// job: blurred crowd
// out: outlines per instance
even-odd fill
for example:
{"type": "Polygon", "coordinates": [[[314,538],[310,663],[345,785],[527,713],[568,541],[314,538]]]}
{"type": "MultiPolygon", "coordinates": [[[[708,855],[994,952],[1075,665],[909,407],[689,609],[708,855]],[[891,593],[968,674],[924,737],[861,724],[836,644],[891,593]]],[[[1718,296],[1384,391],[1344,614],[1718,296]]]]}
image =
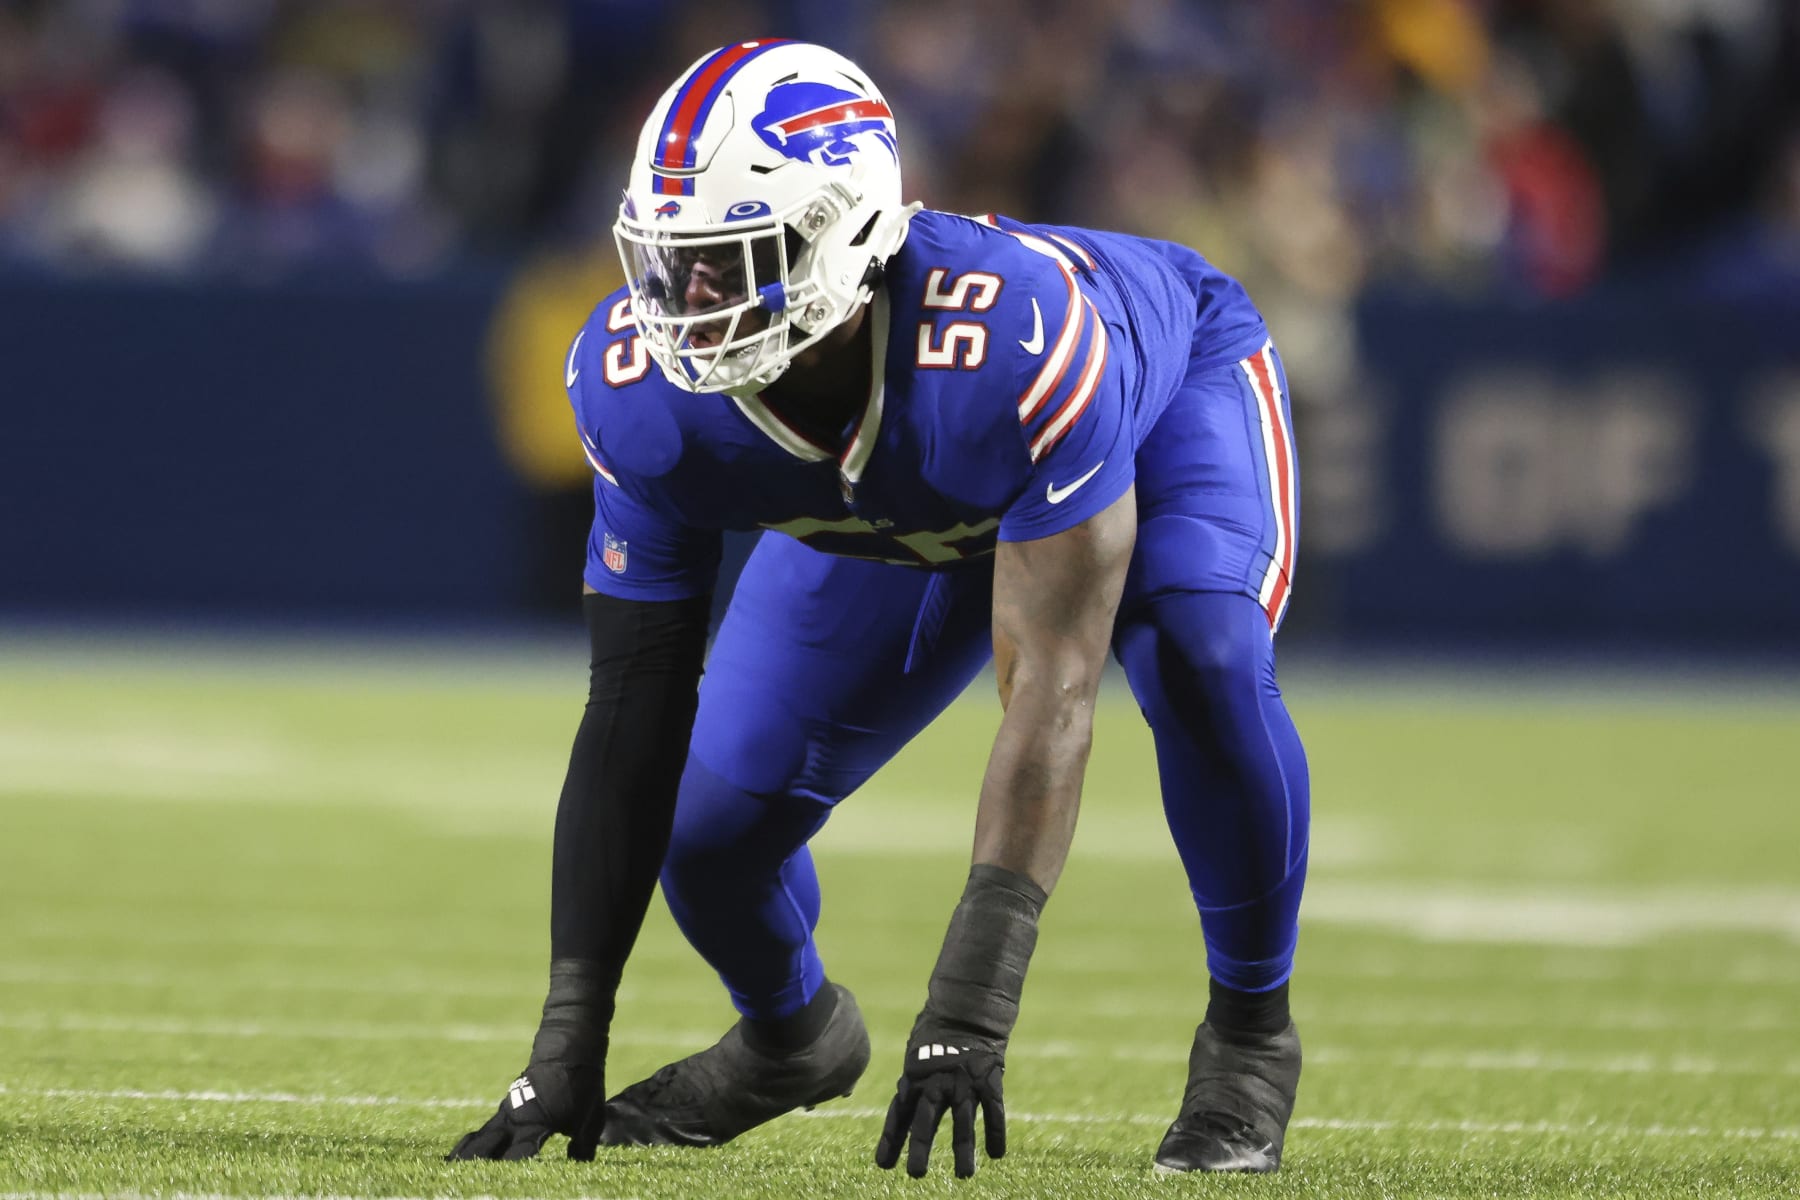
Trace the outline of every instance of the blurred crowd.
{"type": "Polygon", "coordinates": [[[414,276],[469,259],[597,244],[609,225],[637,125],[662,87],[692,58],[724,40],[774,33],[828,42],[864,63],[899,113],[909,193],[935,207],[1122,228],[1185,240],[1241,275],[1269,302],[1329,312],[1376,280],[1561,297],[1637,272],[1678,268],[1722,287],[1754,287],[1760,274],[1800,261],[1800,5],[1790,0],[502,0],[0,0],[0,268],[264,274],[346,268],[414,276]]]}

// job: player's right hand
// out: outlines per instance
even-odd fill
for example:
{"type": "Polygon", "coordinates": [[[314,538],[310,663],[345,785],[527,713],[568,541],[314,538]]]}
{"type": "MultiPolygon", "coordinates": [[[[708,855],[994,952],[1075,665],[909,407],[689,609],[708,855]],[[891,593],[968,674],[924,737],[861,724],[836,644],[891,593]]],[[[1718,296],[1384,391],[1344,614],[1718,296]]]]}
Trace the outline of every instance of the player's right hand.
{"type": "Polygon", "coordinates": [[[535,1157],[550,1136],[561,1133],[569,1137],[568,1158],[584,1161],[593,1160],[604,1121],[604,1076],[599,1067],[568,1067],[553,1063],[537,1063],[528,1067],[509,1087],[493,1116],[480,1128],[464,1135],[446,1157],[446,1161],[482,1159],[495,1160],[519,1160],[535,1157]]]}
{"type": "Polygon", "coordinates": [[[926,1176],[931,1152],[944,1114],[951,1115],[954,1172],[957,1178],[970,1178],[976,1171],[974,1124],[977,1108],[982,1116],[985,1150],[990,1159],[1002,1158],[1007,1148],[1002,1080],[1004,1072],[1003,1054],[994,1048],[936,1043],[916,1032],[908,1046],[905,1066],[875,1151],[876,1166],[891,1170],[898,1162],[905,1146],[907,1175],[917,1179],[926,1176]]]}

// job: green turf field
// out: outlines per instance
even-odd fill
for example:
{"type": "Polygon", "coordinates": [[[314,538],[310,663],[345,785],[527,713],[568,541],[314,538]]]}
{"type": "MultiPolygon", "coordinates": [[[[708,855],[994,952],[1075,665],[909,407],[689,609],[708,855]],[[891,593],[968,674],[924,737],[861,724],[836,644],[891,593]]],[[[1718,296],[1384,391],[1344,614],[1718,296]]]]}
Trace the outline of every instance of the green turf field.
{"type": "MultiPolygon", "coordinates": [[[[837,816],[816,845],[827,898],[820,938],[832,974],[855,989],[875,1036],[875,1065],[852,1099],[764,1127],[724,1150],[604,1152],[597,1163],[457,1164],[438,1161],[458,1134],[482,1120],[523,1060],[543,987],[550,820],[585,666],[481,655],[249,650],[135,657],[0,642],[0,1197],[62,1193],[712,1197],[993,1196],[1791,1196],[1800,1194],[1800,693],[1773,688],[1754,701],[1648,681],[1563,694],[1554,679],[1493,687],[1445,675],[1364,682],[1342,672],[1296,671],[1287,684],[1314,765],[1314,854],[1295,1000],[1309,1063],[1282,1174],[1274,1179],[1157,1179],[1149,1163],[1182,1089],[1185,1052],[1205,994],[1198,932],[1158,811],[1148,736],[1122,691],[1105,697],[1080,832],[1067,874],[1049,909],[1008,1068],[1012,1153],[957,1185],[942,1151],[925,1182],[878,1172],[869,1162],[904,1038],[964,873],[973,797],[998,705],[975,693],[837,816]]],[[[713,1040],[732,1019],[718,984],[680,940],[658,901],[626,980],[610,1075],[616,1086],[713,1040]]]]}

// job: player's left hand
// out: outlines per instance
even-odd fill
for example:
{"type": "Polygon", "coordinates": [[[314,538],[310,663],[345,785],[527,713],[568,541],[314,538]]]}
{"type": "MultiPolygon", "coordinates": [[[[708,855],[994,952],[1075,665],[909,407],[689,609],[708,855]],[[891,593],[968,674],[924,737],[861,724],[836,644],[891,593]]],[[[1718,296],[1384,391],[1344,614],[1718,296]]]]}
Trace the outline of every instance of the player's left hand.
{"type": "Polygon", "coordinates": [[[997,1160],[1005,1154],[1006,1136],[1002,1082],[1004,1064],[1001,1052],[929,1037],[916,1031],[907,1049],[906,1062],[875,1153],[876,1165],[887,1170],[897,1165],[902,1147],[910,1139],[906,1172],[916,1179],[926,1175],[931,1149],[945,1111],[951,1114],[954,1167],[957,1178],[970,1178],[976,1171],[974,1119],[978,1105],[982,1113],[986,1155],[997,1160]]]}
{"type": "Polygon", "coordinates": [[[567,1157],[580,1161],[592,1161],[604,1123],[604,1083],[602,1071],[592,1067],[568,1068],[561,1064],[533,1063],[512,1083],[495,1112],[482,1127],[464,1135],[446,1156],[446,1161],[487,1159],[511,1161],[535,1157],[553,1134],[569,1135],[567,1157]]]}

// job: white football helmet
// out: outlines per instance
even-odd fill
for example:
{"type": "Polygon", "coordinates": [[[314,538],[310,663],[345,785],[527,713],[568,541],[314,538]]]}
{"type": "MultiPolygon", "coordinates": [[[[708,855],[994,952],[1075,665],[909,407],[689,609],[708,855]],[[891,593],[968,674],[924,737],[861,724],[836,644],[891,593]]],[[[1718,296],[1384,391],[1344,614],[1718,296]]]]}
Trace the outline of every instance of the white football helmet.
{"type": "Polygon", "coordinates": [[[817,342],[870,298],[884,262],[901,247],[913,208],[902,204],[895,120],[881,94],[855,65],[831,50],[794,40],[735,42],[701,58],[661,97],[641,132],[615,231],[630,291],[633,315],[650,352],[669,380],[690,391],[753,394],[775,381],[800,351],[817,342]]]}

